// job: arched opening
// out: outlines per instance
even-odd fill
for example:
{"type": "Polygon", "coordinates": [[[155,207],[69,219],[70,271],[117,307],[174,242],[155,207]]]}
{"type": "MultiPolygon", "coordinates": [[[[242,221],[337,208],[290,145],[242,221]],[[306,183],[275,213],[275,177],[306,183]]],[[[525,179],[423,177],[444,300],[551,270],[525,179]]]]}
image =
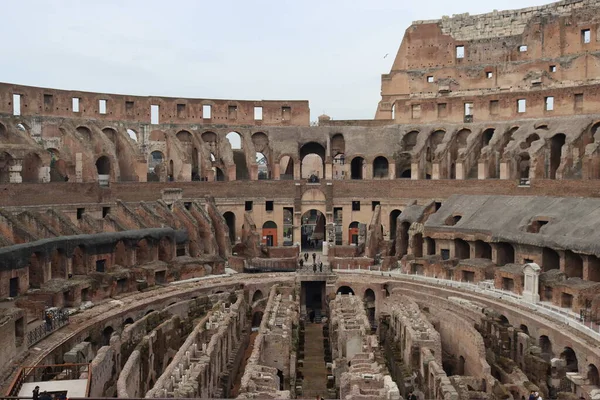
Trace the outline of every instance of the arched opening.
{"type": "Polygon", "coordinates": [[[583,261],[581,256],[569,250],[565,251],[565,273],[568,278],[579,278],[583,279],[583,261]]]}
{"type": "Polygon", "coordinates": [[[364,158],[360,157],[356,157],[352,159],[351,164],[351,179],[359,180],[364,179],[365,162],[364,158]]]}
{"type": "Polygon", "coordinates": [[[364,305],[366,313],[372,328],[376,325],[375,313],[376,309],[376,299],[374,291],[371,289],[367,289],[364,294],[364,305]]]}
{"type": "Polygon", "coordinates": [[[255,157],[256,157],[256,161],[258,172],[258,180],[266,180],[271,179],[270,170],[269,164],[267,158],[264,154],[260,152],[256,152],[255,157]]]}
{"type": "Polygon", "coordinates": [[[390,213],[389,220],[389,232],[390,240],[395,240],[396,238],[397,222],[398,217],[402,214],[401,210],[395,209],[390,213]]]}
{"type": "Polygon", "coordinates": [[[138,141],[138,137],[137,132],[132,129],[127,128],[129,129],[126,130],[129,137],[136,142],[138,141]]]}
{"type": "Polygon", "coordinates": [[[588,381],[588,385],[599,386],[600,386],[600,378],[598,368],[593,364],[589,364],[587,369],[587,373],[586,376],[588,381]]]}
{"type": "Polygon", "coordinates": [[[497,265],[502,266],[511,263],[515,263],[515,255],[514,248],[511,244],[504,242],[500,242],[496,244],[497,253],[497,265]]]}
{"type": "Polygon", "coordinates": [[[410,179],[412,177],[411,173],[411,169],[409,168],[404,170],[400,173],[400,178],[410,179]]]}
{"type": "Polygon", "coordinates": [[[127,250],[124,242],[122,241],[118,241],[115,246],[114,253],[114,264],[123,267],[129,267],[129,264],[127,260],[127,250]]]}
{"type": "Polygon", "coordinates": [[[355,294],[352,288],[348,286],[342,286],[340,287],[339,287],[336,293],[336,294],[347,295],[355,295],[355,294]]]}
{"type": "Polygon", "coordinates": [[[358,245],[359,229],[359,222],[355,221],[353,221],[353,222],[349,224],[348,233],[348,243],[351,244],[358,245]]]}
{"type": "Polygon", "coordinates": [[[540,138],[538,134],[537,133],[533,133],[528,136],[525,141],[521,143],[520,148],[524,150],[529,148],[533,142],[539,140],[540,138]]]}
{"type": "Polygon", "coordinates": [[[284,390],[284,375],[282,371],[278,369],[277,368],[277,373],[279,384],[279,390],[282,391],[284,390]]]}
{"type": "Polygon", "coordinates": [[[234,131],[230,132],[226,135],[226,138],[229,142],[233,150],[238,150],[242,149],[242,139],[240,134],[234,131]]]}
{"type": "Polygon", "coordinates": [[[145,239],[141,239],[137,244],[135,252],[136,252],[136,263],[137,265],[141,265],[146,263],[152,261],[150,253],[150,247],[147,240],[145,239]]]}
{"type": "Polygon", "coordinates": [[[292,246],[294,243],[294,236],[293,215],[292,208],[285,207],[283,211],[283,246],[292,246]]]}
{"type": "Polygon", "coordinates": [[[281,157],[280,162],[279,160],[280,174],[280,180],[293,180],[294,178],[294,161],[290,156],[284,155],[286,156],[281,157]]]}
{"type": "Polygon", "coordinates": [[[254,311],[252,318],[252,326],[253,330],[259,328],[262,321],[263,316],[263,312],[259,311],[255,312],[254,311]]]}
{"type": "Polygon", "coordinates": [[[494,134],[495,130],[494,128],[489,128],[485,130],[482,135],[482,147],[488,146],[492,139],[494,134]]]}
{"type": "Polygon", "coordinates": [[[8,137],[8,133],[6,128],[4,124],[0,123],[0,138],[6,138],[8,137]]]}
{"type": "Polygon", "coordinates": [[[38,183],[40,180],[40,169],[42,165],[42,161],[38,155],[34,153],[30,153],[25,156],[22,165],[22,169],[21,174],[22,178],[22,182],[27,183],[38,183]]]}
{"type": "Polygon", "coordinates": [[[252,300],[252,304],[259,300],[261,300],[264,296],[261,290],[256,290],[253,295],[252,300]]]}
{"type": "Polygon", "coordinates": [[[225,181],[225,175],[220,167],[213,167],[213,169],[215,173],[215,180],[218,181],[225,181]]]}
{"type": "Polygon", "coordinates": [[[106,346],[110,345],[110,339],[114,331],[114,330],[111,326],[107,326],[102,332],[102,346],[106,346]]]}
{"type": "Polygon", "coordinates": [[[476,240],[478,241],[475,241],[475,258],[479,258],[490,259],[491,261],[492,255],[492,250],[491,245],[487,243],[480,240],[476,240]]]}
{"type": "Polygon", "coordinates": [[[199,159],[198,150],[195,146],[192,149],[192,164],[191,177],[192,181],[198,181],[202,180],[200,172],[201,172],[199,164],[199,159]]]}
{"type": "Polygon", "coordinates": [[[173,249],[172,242],[170,238],[165,236],[160,239],[158,249],[158,259],[161,261],[168,262],[172,260],[173,258],[173,249]]]}
{"type": "Polygon", "coordinates": [[[545,360],[549,362],[553,356],[552,345],[550,339],[545,335],[541,335],[538,342],[541,350],[541,357],[545,360]]]}
{"type": "Polygon", "coordinates": [[[97,172],[99,176],[104,176],[108,179],[109,178],[111,169],[110,160],[107,156],[102,156],[97,159],[95,166],[96,165],[97,172]]]}
{"type": "Polygon", "coordinates": [[[388,178],[389,174],[389,164],[388,159],[382,156],[377,156],[379,157],[376,157],[373,163],[373,177],[376,179],[388,178]]]}
{"type": "Polygon", "coordinates": [[[566,364],[566,372],[578,372],[578,362],[576,354],[573,349],[569,347],[565,347],[560,355],[561,359],[565,360],[566,364]]]}
{"type": "Polygon", "coordinates": [[[74,275],[87,275],[88,271],[87,269],[86,256],[85,248],[81,245],[74,248],[72,259],[72,267],[74,275]]]}
{"type": "Polygon", "coordinates": [[[300,150],[301,176],[304,179],[310,179],[312,175],[320,179],[324,178],[324,171],[325,149],[321,144],[314,142],[310,142],[303,145],[300,150]]]}
{"type": "Polygon", "coordinates": [[[417,143],[417,140],[419,132],[417,131],[411,131],[404,136],[402,140],[402,147],[403,151],[405,151],[409,152],[413,150],[417,143]]]}
{"type": "Polygon", "coordinates": [[[123,322],[122,326],[123,328],[128,325],[133,324],[134,322],[133,318],[129,317],[130,318],[125,319],[123,322]]]}
{"type": "Polygon", "coordinates": [[[243,143],[242,138],[240,134],[234,131],[227,133],[226,138],[231,146],[232,151],[233,155],[233,161],[235,165],[236,173],[236,180],[246,180],[250,179],[246,157],[246,155],[243,149],[243,143]]]}
{"type": "Polygon", "coordinates": [[[456,375],[464,375],[465,373],[465,359],[463,356],[459,356],[457,367],[457,371],[456,375]]]}
{"type": "Polygon", "coordinates": [[[435,240],[429,237],[425,237],[424,240],[425,241],[426,253],[428,255],[435,255],[436,253],[436,249],[435,240]]]}
{"type": "Polygon", "coordinates": [[[170,160],[169,160],[167,172],[168,181],[173,181],[175,180],[174,169],[174,163],[172,159],[170,160]]]}
{"type": "Polygon", "coordinates": [[[147,181],[160,181],[159,172],[160,167],[159,166],[163,163],[164,159],[164,154],[160,151],[152,151],[149,157],[148,164],[147,181]]]}
{"type": "Polygon", "coordinates": [[[277,224],[272,221],[268,221],[263,224],[262,231],[262,243],[267,246],[271,247],[272,246],[277,246],[277,224]]]}
{"type": "Polygon", "coordinates": [[[530,162],[531,164],[530,155],[527,153],[521,153],[518,158],[518,162],[519,178],[522,179],[529,179],[530,173],[530,162]]]}
{"type": "Polygon", "coordinates": [[[556,173],[560,166],[562,150],[566,140],[566,135],[561,133],[553,136],[550,140],[550,164],[549,179],[556,179],[556,173]]]}
{"type": "Polygon", "coordinates": [[[102,129],[103,134],[115,145],[117,144],[117,133],[115,129],[109,128],[106,128],[102,129]]]}
{"type": "Polygon", "coordinates": [[[176,138],[185,146],[191,146],[192,140],[193,142],[192,136],[190,132],[185,130],[181,130],[176,134],[176,138]]]}
{"type": "Polygon", "coordinates": [[[455,254],[455,258],[460,259],[469,259],[470,257],[470,248],[469,244],[465,241],[461,239],[454,239],[455,254]]]}
{"type": "Polygon", "coordinates": [[[413,235],[412,240],[412,252],[415,257],[422,257],[423,255],[423,237],[422,233],[417,233],[413,235]]]}
{"type": "Polygon", "coordinates": [[[560,258],[559,254],[555,251],[549,248],[543,248],[542,253],[542,266],[543,273],[554,269],[560,269],[560,258]]]}
{"type": "Polygon", "coordinates": [[[528,335],[529,335],[529,330],[527,326],[523,324],[521,324],[519,328],[522,332],[528,335]]]}
{"type": "Polygon", "coordinates": [[[0,152],[0,183],[5,184],[10,183],[10,168],[13,162],[13,157],[6,152],[0,152]]]}
{"type": "Polygon", "coordinates": [[[302,225],[301,226],[301,244],[302,250],[315,249],[320,251],[322,248],[322,244],[325,239],[325,217],[322,212],[312,208],[304,213],[301,218],[302,225]]]}
{"type": "Polygon", "coordinates": [[[88,128],[84,126],[80,126],[76,128],[76,132],[78,133],[85,143],[90,143],[92,138],[91,130],[88,128]]]}
{"type": "Polygon", "coordinates": [[[501,326],[508,327],[511,325],[508,319],[505,315],[501,315],[498,317],[498,321],[501,326]]]}
{"type": "Polygon", "coordinates": [[[56,249],[52,252],[51,259],[51,279],[67,279],[67,264],[66,255],[63,249],[56,249]]]}
{"type": "Polygon", "coordinates": [[[223,216],[226,222],[229,232],[229,236],[231,244],[235,244],[236,242],[236,217],[234,213],[230,211],[223,213],[223,216]]]}
{"type": "Polygon", "coordinates": [[[67,166],[65,161],[60,158],[60,154],[58,150],[53,148],[46,149],[50,155],[50,182],[61,182],[68,181],[67,170],[67,166]]]}

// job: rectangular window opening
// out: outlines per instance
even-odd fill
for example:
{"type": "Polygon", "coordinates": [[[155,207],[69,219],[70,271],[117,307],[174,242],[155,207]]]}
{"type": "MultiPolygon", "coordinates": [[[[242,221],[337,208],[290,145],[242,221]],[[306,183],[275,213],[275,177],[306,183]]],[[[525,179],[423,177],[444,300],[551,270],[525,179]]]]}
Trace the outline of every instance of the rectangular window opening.
{"type": "Polygon", "coordinates": [[[372,211],[374,211],[376,207],[380,205],[380,201],[372,201],[372,211]]]}
{"type": "Polygon", "coordinates": [[[85,208],[77,208],[77,220],[83,219],[82,218],[85,212],[85,208]]]}
{"type": "Polygon", "coordinates": [[[245,201],[245,211],[252,211],[253,207],[253,201],[245,201]]]}
{"type": "Polygon", "coordinates": [[[433,83],[434,81],[434,77],[432,76],[427,76],[427,82],[429,83],[433,83]]]}
{"type": "Polygon", "coordinates": [[[107,112],[107,100],[101,99],[99,101],[99,113],[102,114],[106,114],[107,112]]]}
{"type": "Polygon", "coordinates": [[[459,59],[463,59],[465,56],[465,47],[463,46],[456,46],[456,58],[459,59]]]}
{"type": "Polygon", "coordinates": [[[549,71],[552,73],[556,72],[557,70],[557,69],[556,65],[550,65],[549,67],[549,71]]]}
{"type": "Polygon", "coordinates": [[[202,107],[203,119],[211,119],[212,117],[212,106],[210,105],[203,105],[202,107]]]}
{"type": "Polygon", "coordinates": [[[489,71],[487,72],[486,73],[486,77],[487,79],[491,79],[493,76],[493,72],[489,71]]]}
{"type": "Polygon", "coordinates": [[[283,106],[282,109],[282,119],[283,121],[287,121],[291,120],[291,107],[287,106],[283,106]]]}
{"type": "Polygon", "coordinates": [[[360,211],[360,201],[352,201],[352,211],[360,211]]]}
{"type": "Polygon", "coordinates": [[[44,94],[44,105],[46,110],[52,111],[53,107],[53,95],[49,94],[44,94]]]}
{"type": "Polygon", "coordinates": [[[420,118],[421,114],[421,105],[419,104],[415,104],[411,106],[411,117],[412,119],[416,119],[420,118]]]}
{"type": "Polygon", "coordinates": [[[519,49],[519,52],[527,52],[528,48],[528,46],[526,45],[520,45],[518,49],[519,49]]]}
{"type": "Polygon", "coordinates": [[[126,113],[129,114],[133,114],[134,110],[134,102],[132,101],[126,101],[125,103],[126,113]]]}
{"type": "Polygon", "coordinates": [[[254,120],[262,120],[263,118],[263,107],[257,106],[255,106],[254,109],[254,120]]]}
{"type": "Polygon", "coordinates": [[[233,105],[229,105],[231,106],[228,106],[228,119],[237,119],[237,106],[233,105]]]}
{"type": "Polygon", "coordinates": [[[191,210],[192,203],[190,202],[184,202],[184,208],[189,211],[190,210],[191,210]]]}
{"type": "Polygon", "coordinates": [[[581,30],[581,35],[582,41],[585,45],[586,44],[591,42],[591,33],[590,29],[583,29],[585,30],[581,30]]]}
{"type": "Polygon", "coordinates": [[[13,94],[13,115],[17,116],[21,115],[21,95],[19,94],[13,94]]]}
{"type": "Polygon", "coordinates": [[[151,105],[151,111],[150,109],[151,119],[151,124],[155,125],[158,124],[159,124],[159,113],[160,109],[159,105],[151,105]]]}
{"type": "Polygon", "coordinates": [[[274,201],[270,200],[272,201],[267,200],[265,204],[265,210],[268,211],[273,211],[274,209],[274,201]]]}
{"type": "Polygon", "coordinates": [[[438,117],[446,117],[447,115],[447,103],[440,103],[437,105],[438,117]]]}
{"type": "Polygon", "coordinates": [[[107,259],[103,259],[101,260],[97,260],[96,263],[96,272],[103,273],[105,272],[106,260],[107,259]]]}
{"type": "Polygon", "coordinates": [[[73,98],[72,99],[72,112],[80,112],[80,98],[75,97],[73,98]]]}
{"type": "Polygon", "coordinates": [[[499,101],[497,100],[491,100],[490,103],[490,115],[496,115],[498,114],[499,106],[499,101]]]}
{"type": "Polygon", "coordinates": [[[105,218],[110,212],[110,207],[103,207],[102,210],[102,217],[105,218]]]}
{"type": "Polygon", "coordinates": [[[574,108],[577,110],[581,110],[583,109],[583,105],[584,97],[583,93],[579,93],[574,95],[574,108]]]}
{"type": "Polygon", "coordinates": [[[545,109],[546,111],[550,111],[554,110],[554,97],[550,96],[546,97],[545,98],[545,109]]]}
{"type": "Polygon", "coordinates": [[[520,113],[525,113],[526,111],[526,99],[518,99],[517,102],[517,112],[520,113]]]}
{"type": "Polygon", "coordinates": [[[177,107],[177,117],[180,118],[185,118],[186,116],[186,104],[177,104],[176,109],[177,107]]]}
{"type": "Polygon", "coordinates": [[[465,116],[472,116],[473,114],[473,103],[469,102],[468,103],[464,103],[464,108],[465,116]]]}

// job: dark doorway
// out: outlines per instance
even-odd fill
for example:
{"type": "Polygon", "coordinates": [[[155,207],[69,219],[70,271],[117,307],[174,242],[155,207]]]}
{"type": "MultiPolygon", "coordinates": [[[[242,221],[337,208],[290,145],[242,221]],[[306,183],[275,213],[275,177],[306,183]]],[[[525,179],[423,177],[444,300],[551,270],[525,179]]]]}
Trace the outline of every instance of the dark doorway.
{"type": "Polygon", "coordinates": [[[9,297],[17,297],[19,293],[19,279],[20,278],[16,277],[14,278],[10,278],[9,285],[9,297]]]}
{"type": "Polygon", "coordinates": [[[306,281],[301,283],[301,303],[306,306],[307,313],[312,322],[320,322],[321,317],[324,310],[325,286],[325,281],[306,281]]]}

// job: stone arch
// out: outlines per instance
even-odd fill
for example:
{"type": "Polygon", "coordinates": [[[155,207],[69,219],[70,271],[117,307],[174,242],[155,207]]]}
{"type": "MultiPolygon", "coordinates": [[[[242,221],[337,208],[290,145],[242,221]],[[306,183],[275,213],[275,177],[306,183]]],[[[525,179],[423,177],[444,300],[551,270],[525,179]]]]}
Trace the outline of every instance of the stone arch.
{"type": "Polygon", "coordinates": [[[488,128],[484,130],[482,134],[482,147],[484,147],[488,146],[491,141],[493,137],[495,132],[495,128],[488,128]]]}
{"type": "Polygon", "coordinates": [[[399,250],[397,253],[397,257],[402,257],[407,254],[408,250],[409,242],[409,236],[410,222],[405,221],[400,224],[400,233],[397,239],[400,242],[396,244],[399,250]]]}
{"type": "Polygon", "coordinates": [[[359,229],[359,222],[355,221],[354,221],[349,224],[348,233],[348,243],[357,245],[358,243],[359,229]]]}
{"type": "Polygon", "coordinates": [[[190,146],[193,140],[192,134],[188,131],[186,130],[182,130],[178,132],[177,131],[176,137],[181,143],[190,144],[190,146]]]}
{"type": "Polygon", "coordinates": [[[552,344],[548,336],[542,334],[539,338],[538,342],[539,346],[541,349],[541,357],[547,361],[551,361],[549,360],[554,357],[553,356],[552,344]]]}
{"type": "Polygon", "coordinates": [[[294,180],[294,160],[291,156],[287,155],[282,155],[279,160],[280,172],[280,180],[294,180]]]}
{"type": "Polygon", "coordinates": [[[593,364],[589,364],[587,368],[587,372],[586,376],[589,385],[598,386],[600,386],[600,378],[598,368],[593,364]]]}
{"type": "Polygon", "coordinates": [[[40,182],[40,169],[42,166],[42,161],[38,154],[31,152],[26,155],[23,160],[22,165],[22,169],[21,174],[22,178],[22,182],[27,183],[36,183],[40,182]]]}
{"type": "Polygon", "coordinates": [[[107,156],[103,155],[98,158],[95,163],[98,175],[107,175],[109,176],[111,172],[111,164],[110,160],[107,156]]]}
{"type": "Polygon", "coordinates": [[[322,211],[312,208],[303,213],[301,217],[301,249],[321,249],[322,243],[326,240],[325,219],[325,215],[322,211]]]}
{"type": "Polygon", "coordinates": [[[397,218],[401,215],[402,211],[398,209],[395,209],[390,212],[389,219],[389,232],[390,240],[395,240],[397,232],[396,233],[397,227],[397,218]]]}
{"type": "Polygon", "coordinates": [[[376,324],[375,314],[376,308],[376,299],[375,292],[371,288],[367,288],[364,293],[363,300],[367,316],[372,327],[376,324]]]}
{"type": "Polygon", "coordinates": [[[463,128],[457,133],[456,137],[456,141],[458,148],[466,148],[468,139],[472,132],[468,129],[467,128],[463,128]]]}
{"type": "Polygon", "coordinates": [[[258,180],[266,180],[271,179],[271,166],[268,159],[267,155],[261,152],[256,152],[255,157],[258,171],[257,176],[258,180]]]}
{"type": "Polygon", "coordinates": [[[361,180],[365,178],[366,163],[364,158],[360,156],[355,156],[351,161],[350,170],[351,168],[351,179],[356,180],[361,180]]]}
{"type": "Polygon", "coordinates": [[[117,132],[115,129],[108,127],[102,129],[103,134],[114,144],[116,145],[118,136],[117,132]]]}
{"type": "MultiPolygon", "coordinates": [[[[163,152],[158,150],[155,150],[150,153],[148,160],[148,181],[156,181],[160,180],[160,175],[157,170],[157,166],[160,171],[161,166],[165,160],[165,156],[163,152]]],[[[164,169],[164,165],[162,168],[164,169]]]]}
{"type": "Polygon", "coordinates": [[[480,240],[476,240],[474,244],[475,250],[475,258],[479,258],[490,259],[491,261],[492,255],[492,249],[490,244],[480,240]]]}
{"type": "Polygon", "coordinates": [[[252,135],[251,139],[254,145],[255,151],[264,153],[269,151],[269,139],[267,135],[263,132],[257,132],[253,134],[252,135]]]}
{"type": "Polygon", "coordinates": [[[113,327],[111,326],[106,326],[102,332],[102,346],[108,346],[110,343],[110,339],[113,333],[115,332],[113,327]]]}
{"type": "Polygon", "coordinates": [[[502,266],[511,263],[515,263],[515,253],[513,245],[509,243],[503,242],[499,242],[496,244],[497,260],[497,265],[502,266]]]}
{"type": "Polygon", "coordinates": [[[560,356],[561,359],[565,360],[566,364],[566,372],[578,372],[578,360],[575,351],[570,347],[565,347],[561,353],[560,356]]]}
{"type": "Polygon", "coordinates": [[[314,202],[322,203],[324,204],[326,200],[325,194],[321,190],[314,188],[312,188],[307,190],[302,194],[301,203],[314,202]]]}
{"type": "Polygon", "coordinates": [[[580,255],[569,250],[565,250],[565,273],[568,278],[579,278],[583,279],[583,260],[580,255]]]}
{"type": "Polygon", "coordinates": [[[252,328],[259,328],[261,324],[263,316],[263,312],[261,311],[257,311],[253,313],[252,318],[252,328]]]}
{"type": "Polygon", "coordinates": [[[524,333],[528,335],[530,335],[529,330],[527,326],[528,325],[523,324],[522,323],[519,327],[520,330],[524,333]]]}
{"type": "Polygon", "coordinates": [[[539,140],[540,138],[540,136],[536,133],[532,133],[527,137],[525,141],[520,144],[520,148],[524,150],[529,148],[533,142],[539,140]]]}
{"type": "Polygon", "coordinates": [[[308,179],[312,175],[314,175],[318,178],[322,179],[324,176],[325,166],[324,166],[326,150],[320,143],[314,142],[307,142],[300,149],[301,177],[304,179],[308,179]]]}
{"type": "Polygon", "coordinates": [[[68,181],[67,166],[65,160],[60,158],[60,153],[57,149],[53,148],[46,149],[50,156],[50,182],[61,182],[68,181]]]}
{"type": "Polygon", "coordinates": [[[560,269],[560,257],[558,253],[554,250],[550,248],[544,247],[542,250],[542,269],[544,273],[550,270],[556,269],[560,269]]]}
{"type": "Polygon", "coordinates": [[[128,318],[124,320],[122,326],[123,328],[128,325],[132,324],[136,321],[133,320],[133,318],[129,317],[128,318]]]}
{"type": "Polygon", "coordinates": [[[134,130],[130,128],[127,128],[126,131],[130,139],[131,139],[136,142],[138,142],[138,133],[134,130]]]}
{"type": "Polygon", "coordinates": [[[429,237],[425,237],[424,239],[426,250],[426,254],[429,255],[435,255],[436,253],[436,246],[435,241],[433,238],[429,237]]]}
{"type": "Polygon", "coordinates": [[[460,259],[469,259],[470,257],[470,246],[465,240],[456,238],[458,239],[454,239],[455,257],[455,258],[460,259]]]}
{"type": "Polygon", "coordinates": [[[336,156],[345,154],[345,140],[343,134],[339,133],[335,133],[331,138],[331,147],[330,145],[331,152],[330,154],[331,158],[335,158],[336,156]]]}
{"type": "Polygon", "coordinates": [[[217,134],[211,131],[206,131],[201,134],[201,139],[206,143],[217,143],[218,139],[217,134]]]}
{"type": "Polygon", "coordinates": [[[262,227],[262,243],[269,247],[274,246],[275,248],[278,244],[278,235],[277,224],[273,221],[266,221],[262,227]]]}
{"type": "Polygon", "coordinates": [[[374,179],[381,178],[388,178],[389,176],[389,163],[387,158],[383,156],[379,156],[374,159],[373,164],[373,177],[374,179]]]}
{"type": "Polygon", "coordinates": [[[167,140],[167,136],[165,132],[160,130],[154,130],[150,132],[149,137],[149,141],[160,142],[166,142],[167,140]]]}
{"type": "Polygon", "coordinates": [[[85,143],[91,143],[92,141],[92,134],[90,129],[86,126],[79,126],[76,128],[76,132],[78,133],[85,143]]]}
{"type": "Polygon", "coordinates": [[[412,250],[412,254],[416,257],[423,257],[423,236],[421,232],[414,234],[412,237],[412,244],[411,248],[412,250]]]}
{"type": "Polygon", "coordinates": [[[236,243],[236,217],[234,213],[230,211],[228,211],[223,214],[223,216],[226,222],[226,224],[229,230],[229,235],[230,241],[232,244],[236,243]]]}
{"type": "Polygon", "coordinates": [[[252,302],[252,304],[259,300],[261,300],[264,296],[261,290],[256,290],[253,295],[252,298],[251,304],[252,302]]]}
{"type": "Polygon", "coordinates": [[[526,153],[521,153],[518,158],[518,168],[519,178],[522,179],[529,179],[530,175],[530,167],[531,161],[529,153],[524,152],[526,153]]]}
{"type": "Polygon", "coordinates": [[[548,175],[549,179],[556,179],[556,174],[560,166],[561,162],[562,149],[565,144],[567,135],[560,133],[553,136],[550,140],[550,154],[549,173],[548,175]]]}
{"type": "Polygon", "coordinates": [[[402,150],[405,151],[409,152],[413,150],[417,143],[418,136],[419,132],[417,131],[410,131],[403,137],[402,142],[402,150]]]}
{"type": "Polygon", "coordinates": [[[345,285],[338,287],[338,289],[336,290],[336,294],[348,295],[350,294],[355,295],[355,293],[353,289],[350,286],[345,285]]]}
{"type": "Polygon", "coordinates": [[[232,132],[227,133],[226,138],[229,142],[231,146],[232,150],[239,150],[243,149],[243,142],[241,134],[235,131],[230,131],[232,132]]]}

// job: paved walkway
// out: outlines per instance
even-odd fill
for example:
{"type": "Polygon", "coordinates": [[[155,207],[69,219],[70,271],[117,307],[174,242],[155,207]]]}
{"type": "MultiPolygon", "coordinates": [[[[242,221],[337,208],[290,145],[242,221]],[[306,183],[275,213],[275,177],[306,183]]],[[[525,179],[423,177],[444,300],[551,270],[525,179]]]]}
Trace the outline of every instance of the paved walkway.
{"type": "Polygon", "coordinates": [[[302,371],[304,376],[303,385],[303,391],[302,398],[314,398],[318,395],[325,399],[328,395],[327,386],[327,371],[324,359],[325,352],[323,342],[322,324],[307,323],[305,326],[305,353],[302,371]]]}

